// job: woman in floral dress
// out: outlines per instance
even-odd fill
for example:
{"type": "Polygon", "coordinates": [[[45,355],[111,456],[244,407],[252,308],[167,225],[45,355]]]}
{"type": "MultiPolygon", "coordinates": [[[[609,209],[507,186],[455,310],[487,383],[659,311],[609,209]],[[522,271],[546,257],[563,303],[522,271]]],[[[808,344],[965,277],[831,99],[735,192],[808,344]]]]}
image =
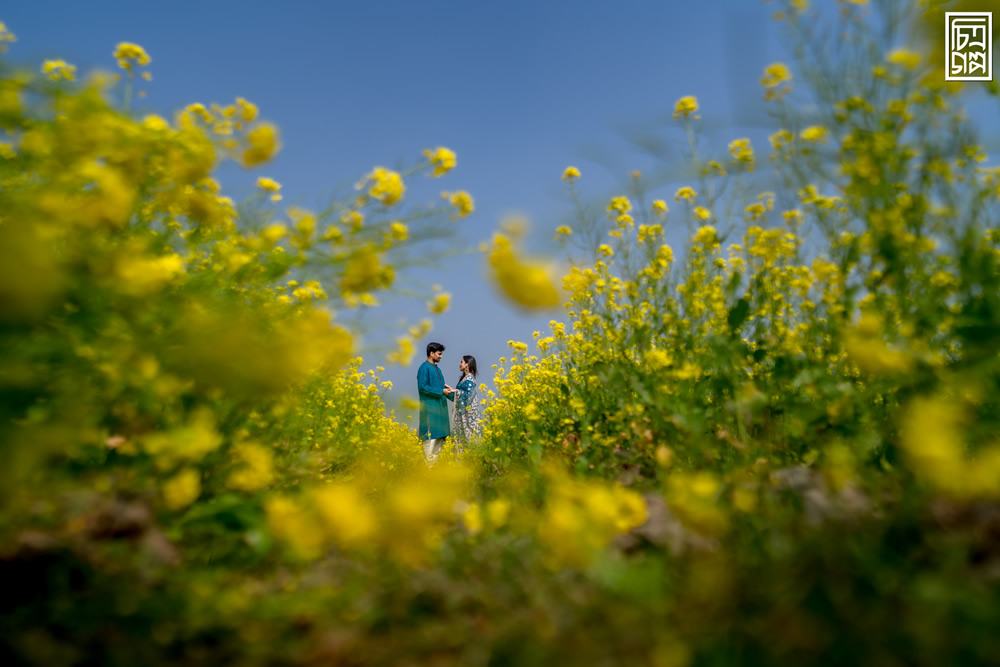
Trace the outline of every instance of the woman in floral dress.
{"type": "Polygon", "coordinates": [[[456,440],[456,446],[459,452],[464,451],[463,445],[481,437],[481,408],[476,384],[477,368],[475,356],[465,355],[460,362],[460,379],[455,388],[454,436],[456,440]]]}

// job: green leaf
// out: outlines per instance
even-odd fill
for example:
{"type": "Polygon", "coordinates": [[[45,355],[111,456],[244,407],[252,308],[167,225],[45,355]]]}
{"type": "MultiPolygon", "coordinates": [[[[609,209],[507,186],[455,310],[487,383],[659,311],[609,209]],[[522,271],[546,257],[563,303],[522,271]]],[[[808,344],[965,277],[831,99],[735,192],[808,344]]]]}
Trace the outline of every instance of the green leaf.
{"type": "Polygon", "coordinates": [[[750,305],[746,298],[740,298],[734,307],[730,309],[728,316],[728,323],[731,330],[734,335],[738,333],[739,329],[745,321],[749,314],[750,310],[750,305]]]}

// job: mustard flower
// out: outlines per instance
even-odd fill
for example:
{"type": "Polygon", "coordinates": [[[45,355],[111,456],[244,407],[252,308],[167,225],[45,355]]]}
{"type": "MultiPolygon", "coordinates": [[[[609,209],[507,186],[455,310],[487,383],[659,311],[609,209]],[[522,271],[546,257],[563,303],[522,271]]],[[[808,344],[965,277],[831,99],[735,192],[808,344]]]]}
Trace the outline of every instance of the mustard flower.
{"type": "Polygon", "coordinates": [[[0,22],[0,53],[7,51],[7,44],[16,41],[16,37],[7,27],[3,22],[0,22]]]}
{"type": "Polygon", "coordinates": [[[689,202],[693,202],[697,194],[694,189],[688,186],[684,186],[677,191],[675,195],[675,201],[679,201],[683,199],[689,202]]]}
{"type": "Polygon", "coordinates": [[[464,191],[458,191],[453,193],[443,192],[442,198],[447,199],[457,210],[458,217],[463,218],[469,215],[475,210],[473,197],[468,192],[464,191]]]}
{"type": "MultiPolygon", "coordinates": [[[[674,118],[687,117],[697,112],[699,108],[697,98],[693,96],[684,96],[677,101],[675,105],[674,118]]],[[[693,117],[698,118],[698,116],[693,117]]]]}
{"type": "Polygon", "coordinates": [[[887,56],[887,62],[901,66],[905,69],[910,70],[916,69],[919,65],[921,61],[921,57],[919,53],[905,48],[901,48],[891,51],[887,56]]]}
{"type": "Polygon", "coordinates": [[[390,223],[390,235],[393,240],[400,241],[405,241],[408,237],[408,228],[404,223],[397,221],[390,223]]]}
{"type": "Polygon", "coordinates": [[[784,63],[776,62],[765,68],[763,77],[761,79],[761,84],[766,88],[772,89],[792,79],[792,75],[789,69],[784,63]]]}
{"type": "Polygon", "coordinates": [[[175,510],[183,509],[195,501],[201,493],[200,477],[195,470],[188,468],[178,473],[163,484],[162,490],[164,501],[168,508],[175,510]]]}
{"type": "Polygon", "coordinates": [[[257,180],[257,186],[266,192],[271,193],[270,197],[271,201],[279,201],[283,198],[280,193],[281,185],[272,179],[267,177],[259,177],[257,180]]]}
{"type": "Polygon", "coordinates": [[[789,130],[783,129],[769,136],[769,140],[773,149],[776,151],[780,150],[794,139],[794,136],[789,130]]]}
{"type": "Polygon", "coordinates": [[[668,212],[668,206],[664,200],[654,200],[652,203],[652,210],[656,215],[661,216],[668,212]]]}
{"type": "Polygon", "coordinates": [[[580,178],[580,173],[579,169],[573,166],[568,166],[564,171],[562,176],[562,180],[568,180],[573,183],[576,179],[580,178]]]}
{"type": "Polygon", "coordinates": [[[496,233],[493,239],[493,244],[488,254],[488,259],[492,269],[494,278],[505,295],[514,302],[521,306],[532,309],[553,307],[559,304],[559,295],[548,269],[542,265],[521,260],[515,253],[510,239],[502,234],[496,233]]]}
{"type": "Polygon", "coordinates": [[[752,165],[754,161],[754,155],[752,147],[748,138],[740,138],[733,141],[729,144],[729,151],[733,158],[739,162],[752,165]]]}
{"type": "Polygon", "coordinates": [[[693,238],[694,242],[706,247],[715,242],[716,236],[716,232],[715,227],[708,225],[699,228],[693,238]]]}
{"type": "Polygon", "coordinates": [[[61,60],[47,60],[43,62],[42,68],[42,72],[47,75],[50,80],[57,81],[61,79],[73,81],[75,78],[76,67],[60,59],[61,60]]]}
{"type": "Polygon", "coordinates": [[[782,213],[783,219],[789,224],[795,224],[801,222],[802,218],[802,211],[798,209],[791,209],[793,210],[786,211],[782,213]]]}
{"type": "Polygon", "coordinates": [[[169,131],[170,127],[167,121],[161,117],[156,115],[147,115],[142,122],[143,127],[154,132],[164,132],[169,131]]]}
{"type": "Polygon", "coordinates": [[[248,146],[242,155],[242,165],[247,166],[255,166],[270,160],[279,149],[278,133],[277,128],[269,124],[263,124],[248,133],[246,137],[248,146]]]}
{"type": "Polygon", "coordinates": [[[601,244],[598,249],[599,254],[605,257],[609,257],[614,255],[614,251],[609,245],[605,244],[601,244]]]}
{"type": "Polygon", "coordinates": [[[706,220],[711,218],[711,212],[703,207],[701,206],[696,206],[693,211],[695,217],[699,220],[706,220]]]}
{"type": "Polygon", "coordinates": [[[450,305],[451,297],[451,293],[443,292],[436,295],[432,301],[428,302],[428,310],[433,314],[441,314],[447,311],[450,305]]]}
{"type": "Polygon", "coordinates": [[[632,204],[626,196],[617,196],[612,198],[607,208],[608,211],[613,213],[624,214],[632,209],[632,204]]]}
{"type": "Polygon", "coordinates": [[[234,458],[242,464],[227,478],[227,486],[233,489],[250,492],[258,490],[270,484],[273,478],[273,462],[270,450],[256,443],[248,442],[239,445],[233,450],[234,458]]]}
{"type": "Polygon", "coordinates": [[[571,228],[565,225],[557,227],[556,232],[558,237],[566,237],[571,236],[572,232],[571,228]]]}
{"type": "Polygon", "coordinates": [[[423,153],[434,167],[431,177],[438,177],[452,170],[456,165],[456,156],[454,152],[444,147],[438,147],[433,151],[425,149],[423,153]]]}
{"type": "Polygon", "coordinates": [[[112,56],[117,59],[119,67],[131,72],[135,65],[144,66],[150,63],[151,59],[147,52],[140,46],[136,44],[125,42],[118,44],[112,56]]]}
{"type": "Polygon", "coordinates": [[[378,518],[368,499],[355,487],[344,483],[328,485],[314,491],[312,497],[314,505],[321,520],[321,527],[325,529],[329,536],[339,544],[350,547],[369,544],[375,534],[378,524],[378,518]]]}
{"type": "Polygon", "coordinates": [[[371,183],[368,192],[369,196],[387,206],[391,206],[401,200],[405,192],[405,185],[399,173],[380,166],[374,168],[356,187],[360,189],[371,183]]]}
{"type": "Polygon", "coordinates": [[[825,127],[821,126],[811,126],[804,129],[800,134],[801,138],[807,141],[820,143],[826,141],[827,137],[827,131],[825,127]]]}
{"type": "Polygon", "coordinates": [[[240,110],[240,116],[244,122],[249,122],[255,120],[258,114],[257,106],[238,96],[236,99],[236,103],[240,110]]]}

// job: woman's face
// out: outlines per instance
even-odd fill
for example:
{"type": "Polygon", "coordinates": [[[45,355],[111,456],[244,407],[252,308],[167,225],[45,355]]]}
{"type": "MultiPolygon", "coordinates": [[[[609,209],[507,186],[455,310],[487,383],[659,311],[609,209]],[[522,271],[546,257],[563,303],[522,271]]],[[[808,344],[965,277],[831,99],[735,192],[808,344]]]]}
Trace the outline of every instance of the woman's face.
{"type": "Polygon", "coordinates": [[[460,362],[459,366],[460,370],[464,372],[468,370],[468,365],[464,359],[463,358],[460,362]]]}

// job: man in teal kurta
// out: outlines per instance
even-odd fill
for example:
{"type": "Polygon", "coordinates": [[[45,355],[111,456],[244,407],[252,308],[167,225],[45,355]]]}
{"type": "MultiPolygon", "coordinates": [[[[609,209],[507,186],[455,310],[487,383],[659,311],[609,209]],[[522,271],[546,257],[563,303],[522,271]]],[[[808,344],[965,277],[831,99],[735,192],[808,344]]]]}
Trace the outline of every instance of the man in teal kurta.
{"type": "Polygon", "coordinates": [[[443,375],[438,365],[445,349],[443,344],[432,342],[427,345],[427,360],[423,362],[418,370],[417,378],[420,407],[418,433],[423,442],[424,457],[428,465],[433,465],[437,460],[446,439],[450,434],[450,422],[447,401],[454,400],[454,390],[444,382],[443,375]]]}

